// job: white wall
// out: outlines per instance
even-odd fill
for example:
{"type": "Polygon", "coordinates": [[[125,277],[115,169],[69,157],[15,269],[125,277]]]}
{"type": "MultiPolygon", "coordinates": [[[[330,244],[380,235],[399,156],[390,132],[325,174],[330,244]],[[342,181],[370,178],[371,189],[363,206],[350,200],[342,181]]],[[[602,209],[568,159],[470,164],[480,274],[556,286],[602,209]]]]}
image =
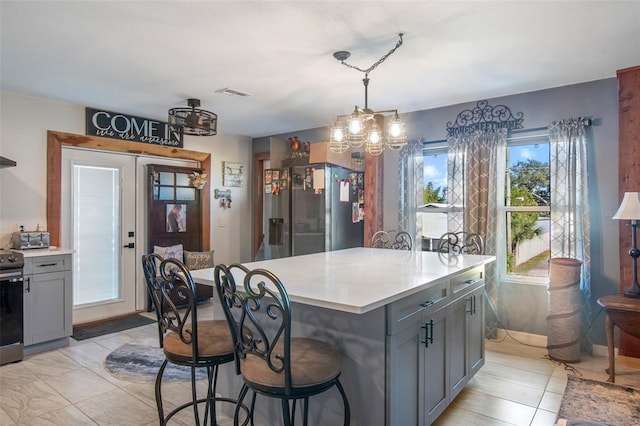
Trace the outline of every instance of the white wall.
{"type": "MultiPolygon", "coordinates": [[[[0,247],[8,247],[11,233],[17,230],[17,224],[24,224],[27,230],[34,229],[38,224],[46,230],[47,130],[51,130],[85,135],[85,107],[3,92],[0,96],[0,154],[17,162],[17,167],[0,169],[0,247]]],[[[211,246],[215,251],[216,262],[225,263],[250,261],[251,247],[250,174],[252,158],[251,151],[251,141],[248,137],[220,134],[210,137],[185,136],[184,149],[211,153],[212,176],[210,176],[211,189],[211,246]],[[213,189],[222,187],[222,161],[243,162],[247,174],[242,188],[232,188],[232,200],[231,209],[222,209],[213,197],[213,189]]],[[[124,104],[119,112],[128,112],[124,104]]]]}

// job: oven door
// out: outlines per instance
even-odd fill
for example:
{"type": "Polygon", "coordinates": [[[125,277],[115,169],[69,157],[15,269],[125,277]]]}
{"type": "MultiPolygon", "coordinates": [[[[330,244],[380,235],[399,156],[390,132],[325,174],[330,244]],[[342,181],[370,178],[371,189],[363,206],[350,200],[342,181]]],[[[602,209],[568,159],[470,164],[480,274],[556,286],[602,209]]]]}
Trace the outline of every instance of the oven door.
{"type": "Polygon", "coordinates": [[[10,272],[2,271],[0,274],[0,365],[21,360],[23,357],[23,296],[24,293],[22,272],[10,272]]]}

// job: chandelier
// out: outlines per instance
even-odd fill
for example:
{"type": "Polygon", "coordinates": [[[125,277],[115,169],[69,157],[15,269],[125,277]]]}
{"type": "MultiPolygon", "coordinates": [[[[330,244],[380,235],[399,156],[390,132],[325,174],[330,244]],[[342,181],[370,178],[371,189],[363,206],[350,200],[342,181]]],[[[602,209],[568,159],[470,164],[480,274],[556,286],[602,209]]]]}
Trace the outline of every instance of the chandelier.
{"type": "Polygon", "coordinates": [[[187,99],[188,107],[181,107],[173,108],[168,111],[168,123],[173,126],[180,128],[184,134],[200,136],[209,136],[217,134],[217,115],[211,112],[199,108],[200,106],[200,99],[187,99]]]}
{"type": "Polygon", "coordinates": [[[342,64],[365,74],[363,81],[365,91],[364,108],[360,108],[356,105],[352,114],[339,116],[331,130],[329,148],[333,152],[342,153],[351,148],[358,148],[364,146],[365,151],[374,156],[380,155],[385,148],[396,150],[406,145],[405,123],[399,118],[397,110],[374,111],[368,107],[368,97],[369,73],[383,62],[403,44],[403,34],[399,33],[399,39],[394,48],[367,69],[363,69],[345,62],[352,54],[347,51],[338,51],[333,54],[334,58],[342,64]],[[385,115],[389,115],[390,119],[384,125],[385,115]]]}

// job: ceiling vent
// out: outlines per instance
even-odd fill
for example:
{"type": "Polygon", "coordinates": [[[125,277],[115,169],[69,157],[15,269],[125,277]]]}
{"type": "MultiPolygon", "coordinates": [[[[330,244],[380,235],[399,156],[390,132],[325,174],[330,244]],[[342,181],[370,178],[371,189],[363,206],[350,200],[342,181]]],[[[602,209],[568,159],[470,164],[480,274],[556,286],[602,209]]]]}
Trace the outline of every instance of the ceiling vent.
{"type": "Polygon", "coordinates": [[[236,97],[245,97],[250,95],[248,93],[233,89],[229,88],[224,88],[222,89],[216,90],[215,93],[218,93],[236,97]]]}

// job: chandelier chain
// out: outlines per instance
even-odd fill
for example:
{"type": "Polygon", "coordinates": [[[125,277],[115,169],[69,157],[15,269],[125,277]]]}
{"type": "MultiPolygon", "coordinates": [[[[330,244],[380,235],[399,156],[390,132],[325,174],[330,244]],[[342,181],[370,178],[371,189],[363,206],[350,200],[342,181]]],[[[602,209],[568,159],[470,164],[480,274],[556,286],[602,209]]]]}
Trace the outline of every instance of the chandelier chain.
{"type": "Polygon", "coordinates": [[[340,61],[345,67],[351,68],[364,73],[367,75],[372,71],[379,65],[382,63],[400,47],[403,43],[403,33],[399,33],[399,39],[394,48],[393,48],[376,62],[366,69],[362,69],[354,65],[348,64],[344,60],[340,61]]]}

